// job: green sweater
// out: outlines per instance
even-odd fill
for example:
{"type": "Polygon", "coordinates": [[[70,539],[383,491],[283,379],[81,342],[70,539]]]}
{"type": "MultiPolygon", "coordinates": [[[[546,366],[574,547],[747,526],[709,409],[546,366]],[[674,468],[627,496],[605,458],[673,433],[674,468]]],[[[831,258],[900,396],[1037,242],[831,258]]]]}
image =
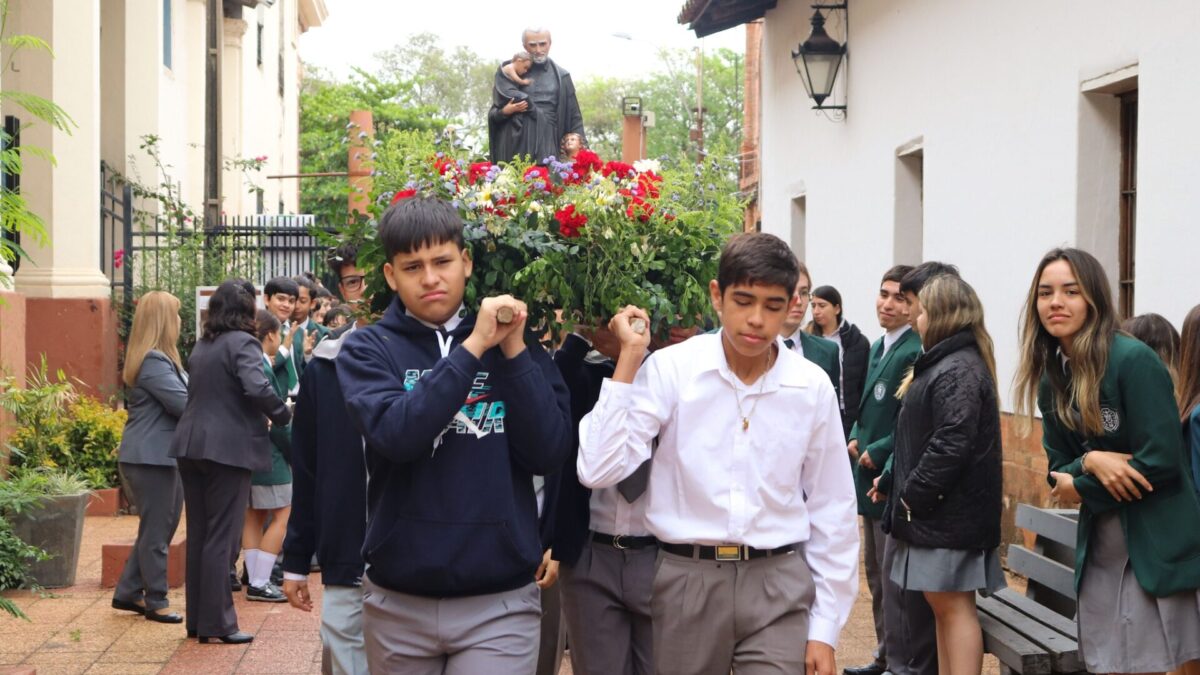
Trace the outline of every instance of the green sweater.
{"type": "Polygon", "coordinates": [[[850,432],[850,440],[858,440],[859,453],[867,452],[876,468],[871,470],[856,462],[854,469],[859,515],[881,520],[886,503],[873,503],[866,495],[891,457],[894,448],[893,435],[900,404],[895,392],[923,349],[919,335],[911,329],[902,334],[881,359],[884,338],[880,338],[872,345],[863,396],[860,403],[858,420],[850,432]]]}
{"type": "Polygon", "coordinates": [[[1137,581],[1151,595],[1163,597],[1200,588],[1200,503],[1186,476],[1182,434],[1171,379],[1164,364],[1152,349],[1132,337],[1117,334],[1110,349],[1108,365],[1101,382],[1100,403],[1105,434],[1098,437],[1085,437],[1066,428],[1054,412],[1054,393],[1045,374],[1040,384],[1038,400],[1043,419],[1043,442],[1051,471],[1070,473],[1082,500],[1077,538],[1075,583],[1077,592],[1085,571],[1094,515],[1116,510],[1126,534],[1129,558],[1137,581]],[[1080,458],[1089,448],[1133,454],[1131,464],[1154,486],[1154,491],[1133,502],[1117,502],[1095,477],[1083,474],[1080,458]]]}
{"type": "MultiPolygon", "coordinates": [[[[291,433],[290,426],[283,427],[272,426],[268,434],[271,442],[271,470],[252,473],[251,484],[262,486],[284,485],[292,482],[291,468],[285,457],[285,451],[290,452],[291,433]]],[[[283,400],[287,400],[287,391],[283,384],[277,377],[272,367],[264,362],[264,370],[268,380],[279,397],[283,400]]]]}

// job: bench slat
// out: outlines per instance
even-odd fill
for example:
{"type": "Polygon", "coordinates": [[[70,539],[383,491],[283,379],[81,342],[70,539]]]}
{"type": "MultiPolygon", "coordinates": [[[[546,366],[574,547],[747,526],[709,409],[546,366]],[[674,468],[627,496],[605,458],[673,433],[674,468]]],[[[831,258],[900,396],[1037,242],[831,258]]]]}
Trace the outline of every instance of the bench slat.
{"type": "Polygon", "coordinates": [[[1007,562],[1012,570],[1071,599],[1075,599],[1074,580],[1074,571],[1069,567],[1026,549],[1022,546],[1013,544],[1009,546],[1007,562]]]}
{"type": "Polygon", "coordinates": [[[1028,504],[1020,503],[1017,507],[1015,518],[1016,526],[1033,532],[1052,541],[1074,549],[1076,544],[1077,522],[1077,511],[1066,509],[1041,509],[1028,504]]]}
{"type": "Polygon", "coordinates": [[[1076,639],[1068,637],[1009,606],[997,600],[991,599],[980,599],[978,603],[979,610],[994,618],[1048,652],[1051,660],[1052,670],[1057,673],[1073,673],[1084,669],[1078,652],[1078,645],[1076,639]]]}
{"type": "Polygon", "coordinates": [[[1076,623],[1071,619],[1066,617],[1034,600],[1021,595],[1011,589],[1004,589],[993,595],[992,598],[1004,604],[1009,606],[1072,639],[1077,639],[1078,631],[1076,623]]]}
{"type": "Polygon", "coordinates": [[[1023,675],[1050,675],[1052,663],[1050,654],[1046,650],[1030,641],[989,614],[979,613],[979,620],[982,630],[985,651],[994,655],[1006,666],[1023,675]]]}

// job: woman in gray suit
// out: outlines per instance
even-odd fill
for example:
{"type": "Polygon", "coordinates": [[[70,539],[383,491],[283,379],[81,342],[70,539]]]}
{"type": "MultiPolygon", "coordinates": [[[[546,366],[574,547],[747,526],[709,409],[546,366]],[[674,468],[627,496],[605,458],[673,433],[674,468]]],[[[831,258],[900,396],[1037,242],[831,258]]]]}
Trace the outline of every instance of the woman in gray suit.
{"type": "Polygon", "coordinates": [[[179,300],[169,293],[153,290],[138,301],[126,350],[123,380],[129,389],[126,402],[128,415],[119,450],[119,468],[125,490],[138,510],[139,526],[137,538],[113,595],[112,608],[144,615],[146,619],[162,623],[181,623],[182,616],[167,611],[167,572],[168,548],[179,523],[183,499],[183,492],[175,460],[168,453],[177,422],[187,403],[187,375],[183,371],[177,347],[180,329],[179,300]]]}
{"type": "Polygon", "coordinates": [[[207,644],[212,638],[228,644],[249,643],[253,636],[239,632],[228,575],[230,561],[241,534],[250,491],[251,471],[265,471],[271,467],[268,421],[282,427],[290,422],[291,413],[268,382],[263,366],[261,345],[256,338],[254,288],[247,281],[236,279],[224,281],[211,296],[202,336],[189,357],[188,366],[191,377],[188,401],[173,438],[171,453],[178,461],[187,513],[186,616],[188,634],[207,644]]]}

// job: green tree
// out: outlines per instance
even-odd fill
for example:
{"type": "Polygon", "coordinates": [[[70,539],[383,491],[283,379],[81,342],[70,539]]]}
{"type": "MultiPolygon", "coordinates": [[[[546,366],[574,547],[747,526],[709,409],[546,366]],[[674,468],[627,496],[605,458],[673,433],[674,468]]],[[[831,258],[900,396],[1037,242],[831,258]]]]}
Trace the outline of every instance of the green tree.
{"type": "MultiPolygon", "coordinates": [[[[446,123],[438,118],[435,108],[412,103],[413,87],[411,82],[395,79],[385,69],[378,75],[357,68],[347,81],[339,81],[324,73],[318,72],[307,75],[300,92],[300,169],[302,173],[344,172],[347,168],[351,135],[362,131],[349,128],[349,114],[355,110],[372,110],[377,140],[397,130],[411,129],[440,130],[446,123]]],[[[345,220],[347,211],[348,183],[344,178],[300,178],[300,208],[302,212],[315,214],[322,224],[336,224],[345,220]]]]}
{"type": "Polygon", "coordinates": [[[406,42],[378,55],[381,76],[389,80],[408,83],[410,88],[407,101],[412,105],[425,107],[436,111],[436,116],[459,129],[458,137],[463,138],[471,149],[481,152],[486,149],[487,135],[487,114],[491,104],[494,75],[499,63],[487,61],[466,46],[458,46],[449,52],[441,46],[443,38],[431,33],[421,33],[409,37],[406,42]]]}
{"type": "MultiPolygon", "coordinates": [[[[651,157],[673,157],[680,153],[688,153],[694,157],[698,147],[689,134],[695,125],[696,87],[696,60],[694,52],[683,50],[670,50],[660,54],[662,70],[653,73],[638,83],[639,90],[631,91],[629,95],[641,95],[644,110],[655,112],[655,127],[647,130],[647,154],[651,157]]],[[[743,55],[728,49],[703,54],[704,145],[707,150],[716,147],[739,148],[742,138],[743,89],[743,55]]]]}
{"type": "Polygon", "coordinates": [[[585,131],[589,147],[603,158],[619,158],[621,154],[623,121],[622,116],[622,98],[638,90],[637,82],[615,78],[587,78],[577,85],[577,97],[584,122],[585,131]]]}

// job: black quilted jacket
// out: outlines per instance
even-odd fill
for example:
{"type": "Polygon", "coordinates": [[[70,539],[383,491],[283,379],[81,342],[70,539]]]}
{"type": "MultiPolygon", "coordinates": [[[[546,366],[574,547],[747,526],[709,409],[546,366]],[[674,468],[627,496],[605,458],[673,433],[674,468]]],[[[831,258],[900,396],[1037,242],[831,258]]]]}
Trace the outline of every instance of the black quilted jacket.
{"type": "Polygon", "coordinates": [[[993,379],[975,345],[974,336],[964,330],[940,342],[916,360],[914,370],[915,378],[903,400],[895,431],[894,482],[884,518],[893,536],[910,544],[926,548],[989,549],[999,546],[1002,499],[1002,450],[998,404],[993,379]]]}

